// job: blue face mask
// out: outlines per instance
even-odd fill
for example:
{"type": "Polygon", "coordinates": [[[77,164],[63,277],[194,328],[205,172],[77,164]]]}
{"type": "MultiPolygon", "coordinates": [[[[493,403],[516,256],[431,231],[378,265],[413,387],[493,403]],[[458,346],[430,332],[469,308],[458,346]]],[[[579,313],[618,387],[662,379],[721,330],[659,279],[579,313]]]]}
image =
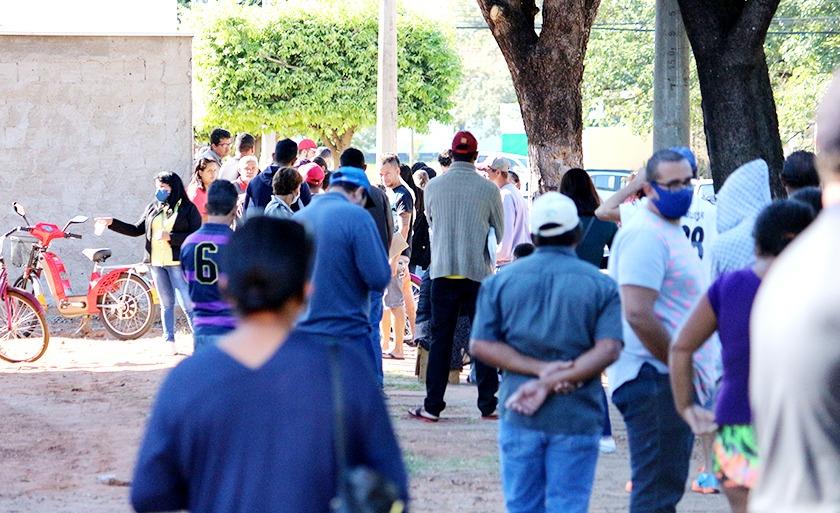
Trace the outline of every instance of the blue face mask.
{"type": "Polygon", "coordinates": [[[652,188],[657,192],[659,198],[652,201],[662,215],[667,219],[673,220],[681,218],[689,211],[693,198],[694,188],[690,186],[683,188],[678,191],[669,191],[661,187],[655,183],[651,183],[652,188]]]}
{"type": "Polygon", "coordinates": [[[160,188],[156,191],[155,196],[155,197],[160,203],[165,202],[168,198],[171,192],[167,190],[162,188],[160,188]]]}

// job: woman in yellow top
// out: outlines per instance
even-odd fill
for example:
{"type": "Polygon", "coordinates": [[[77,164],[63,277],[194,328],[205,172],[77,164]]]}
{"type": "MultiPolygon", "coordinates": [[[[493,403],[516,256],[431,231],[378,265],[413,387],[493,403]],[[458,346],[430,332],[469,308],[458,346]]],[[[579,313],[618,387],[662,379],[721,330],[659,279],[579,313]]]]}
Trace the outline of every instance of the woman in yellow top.
{"type": "Polygon", "coordinates": [[[145,262],[150,263],[156,289],[161,302],[164,337],[167,342],[175,342],[175,303],[177,290],[178,301],[186,315],[191,327],[192,307],[186,281],[180,267],[179,257],[182,244],[187,236],[201,227],[201,217],[197,208],[188,198],[181,178],[176,173],[162,172],[155,179],[155,199],[147,206],[138,222],[133,224],[112,218],[98,218],[97,221],[105,224],[115,232],[134,237],[145,235],[145,262]]]}

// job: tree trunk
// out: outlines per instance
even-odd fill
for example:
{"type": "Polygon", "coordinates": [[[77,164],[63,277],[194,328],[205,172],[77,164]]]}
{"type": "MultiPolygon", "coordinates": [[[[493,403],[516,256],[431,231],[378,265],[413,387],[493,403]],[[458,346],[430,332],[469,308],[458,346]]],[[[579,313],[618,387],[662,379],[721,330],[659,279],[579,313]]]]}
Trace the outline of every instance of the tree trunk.
{"type": "Polygon", "coordinates": [[[339,165],[340,154],[351,145],[352,139],[358,127],[353,126],[348,128],[343,132],[339,133],[334,130],[326,129],[315,126],[311,129],[319,134],[322,142],[331,152],[332,156],[332,169],[337,169],[339,165]]]}
{"type": "Polygon", "coordinates": [[[774,197],[784,197],[785,193],[779,178],[784,159],[774,98],[763,46],[768,28],[780,0],[729,0],[716,7],[708,7],[708,0],[678,0],[697,65],[701,93],[705,132],[715,190],[719,190],[728,176],[742,164],[761,157],[767,162],[770,172],[770,187],[774,197]]]}
{"type": "Polygon", "coordinates": [[[542,191],[559,190],[560,181],[565,171],[573,167],[582,167],[582,133],[583,127],[580,82],[568,77],[582,76],[583,67],[581,63],[575,70],[569,66],[564,67],[560,65],[547,66],[545,61],[535,63],[519,74],[517,92],[529,145],[529,155],[530,165],[538,182],[536,190],[542,191]]]}
{"type": "Polygon", "coordinates": [[[583,62],[591,28],[600,0],[543,0],[543,26],[538,36],[535,30],[534,20],[538,10],[534,0],[477,0],[484,16],[504,56],[512,76],[529,144],[529,155],[531,170],[537,178],[539,191],[558,190],[563,173],[570,167],[582,167],[582,115],[581,84],[583,76],[583,62]]]}
{"type": "Polygon", "coordinates": [[[785,196],[779,176],[784,161],[783,150],[780,138],[775,104],[764,53],[760,51],[758,56],[752,56],[752,62],[739,63],[737,59],[729,60],[727,54],[718,58],[697,59],[698,75],[700,82],[704,127],[710,159],[710,165],[716,192],[720,189],[728,176],[741,165],[757,158],[765,159],[770,171],[770,186],[774,197],[785,196]]]}

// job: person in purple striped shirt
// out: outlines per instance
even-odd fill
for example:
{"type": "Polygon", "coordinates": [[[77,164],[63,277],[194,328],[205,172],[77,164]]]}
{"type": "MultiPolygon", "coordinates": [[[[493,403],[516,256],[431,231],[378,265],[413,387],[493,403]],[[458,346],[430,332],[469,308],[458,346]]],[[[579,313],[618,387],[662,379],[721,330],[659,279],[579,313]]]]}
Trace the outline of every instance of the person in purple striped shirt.
{"type": "Polygon", "coordinates": [[[208,218],[201,228],[188,237],[181,248],[180,262],[188,284],[190,297],[194,305],[193,323],[194,335],[194,347],[196,352],[213,345],[223,336],[235,328],[235,318],[231,305],[222,298],[219,288],[221,253],[233,232],[230,227],[237,212],[238,192],[233,184],[223,179],[212,183],[208,190],[206,207],[208,218]]]}

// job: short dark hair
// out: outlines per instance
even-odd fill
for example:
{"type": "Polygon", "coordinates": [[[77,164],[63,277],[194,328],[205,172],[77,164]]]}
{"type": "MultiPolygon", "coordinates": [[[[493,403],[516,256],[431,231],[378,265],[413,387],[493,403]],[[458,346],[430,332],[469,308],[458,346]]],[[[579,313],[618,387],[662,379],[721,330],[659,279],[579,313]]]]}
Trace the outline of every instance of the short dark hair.
{"type": "Polygon", "coordinates": [[[762,256],[778,256],[796,236],[807,228],[814,218],[814,212],[810,205],[794,200],[776,200],[762,210],[755,222],[753,229],[753,236],[756,246],[756,252],[762,256]]]}
{"type": "Polygon", "coordinates": [[[451,161],[458,162],[474,162],[478,156],[478,152],[473,152],[465,154],[456,153],[452,153],[451,161]]]}
{"type": "Polygon", "coordinates": [[[686,158],[681,154],[675,151],[668,149],[656,151],[647,162],[645,172],[645,177],[648,182],[655,182],[659,176],[658,171],[659,165],[663,162],[675,162],[673,163],[684,161],[688,162],[686,158]]]}
{"type": "Polygon", "coordinates": [[[572,168],[565,172],[561,180],[559,192],[567,196],[573,200],[577,208],[579,216],[593,216],[595,211],[601,204],[600,198],[588,173],[582,169],[578,168],[572,168]]]}
{"type": "Polygon", "coordinates": [[[358,149],[354,147],[350,147],[342,152],[339,159],[340,166],[345,167],[353,167],[361,169],[365,168],[365,158],[363,153],[358,149]]]}
{"type": "Polygon", "coordinates": [[[263,216],[255,216],[234,232],[222,253],[222,265],[227,279],[222,291],[240,315],[246,316],[259,312],[280,310],[290,299],[303,300],[305,286],[311,273],[314,250],[313,242],[302,225],[294,221],[263,216]]]}
{"type": "Polygon", "coordinates": [[[535,246],[531,243],[521,243],[514,247],[513,251],[513,255],[514,259],[517,259],[525,257],[531,254],[535,251],[535,246]]]}
{"type": "Polygon", "coordinates": [[[274,195],[283,196],[290,194],[296,190],[301,184],[303,179],[297,169],[290,167],[284,167],[276,171],[272,179],[272,189],[274,195]]]}
{"type": "Polygon", "coordinates": [[[811,206],[817,216],[821,212],[823,207],[822,200],[822,190],[816,186],[811,186],[803,188],[797,190],[790,195],[790,199],[802,202],[811,206]]]}
{"type": "Polygon", "coordinates": [[[231,133],[224,129],[220,128],[216,128],[212,130],[210,136],[210,140],[212,145],[218,145],[222,139],[227,139],[231,138],[231,133]]]}
{"type": "Polygon", "coordinates": [[[400,167],[401,165],[398,155],[393,153],[385,153],[381,159],[381,165],[391,164],[400,167]]]}
{"type": "Polygon", "coordinates": [[[298,152],[298,146],[296,142],[288,138],[286,138],[277,142],[275,146],[274,161],[279,164],[284,164],[291,165],[296,160],[298,152]]]}
{"type": "Polygon", "coordinates": [[[254,136],[250,134],[246,133],[241,133],[237,136],[236,143],[236,148],[239,153],[255,149],[256,145],[256,140],[254,136]]]}
{"type": "MultiPolygon", "coordinates": [[[[532,235],[532,240],[537,247],[556,246],[571,246],[578,243],[582,235],[581,225],[579,223],[575,228],[560,235],[548,237],[542,236],[535,234],[532,235]]],[[[541,227],[546,229],[558,226],[552,223],[541,227]]]]}
{"type": "Polygon", "coordinates": [[[437,157],[437,160],[440,166],[447,167],[451,166],[452,160],[452,153],[450,148],[439,153],[437,157]]]}
{"type": "Polygon", "coordinates": [[[316,156],[312,161],[322,168],[325,172],[326,171],[328,167],[326,162],[325,159],[320,156],[316,156]]]}
{"type": "Polygon", "coordinates": [[[207,196],[206,211],[208,215],[217,215],[221,216],[229,214],[236,209],[238,201],[239,192],[234,184],[227,180],[215,180],[208,189],[207,196]]]}
{"type": "Polygon", "coordinates": [[[794,188],[800,188],[812,186],[819,186],[820,182],[815,163],[815,154],[808,151],[797,151],[792,153],[785,159],[780,177],[784,185],[794,188]]]}

